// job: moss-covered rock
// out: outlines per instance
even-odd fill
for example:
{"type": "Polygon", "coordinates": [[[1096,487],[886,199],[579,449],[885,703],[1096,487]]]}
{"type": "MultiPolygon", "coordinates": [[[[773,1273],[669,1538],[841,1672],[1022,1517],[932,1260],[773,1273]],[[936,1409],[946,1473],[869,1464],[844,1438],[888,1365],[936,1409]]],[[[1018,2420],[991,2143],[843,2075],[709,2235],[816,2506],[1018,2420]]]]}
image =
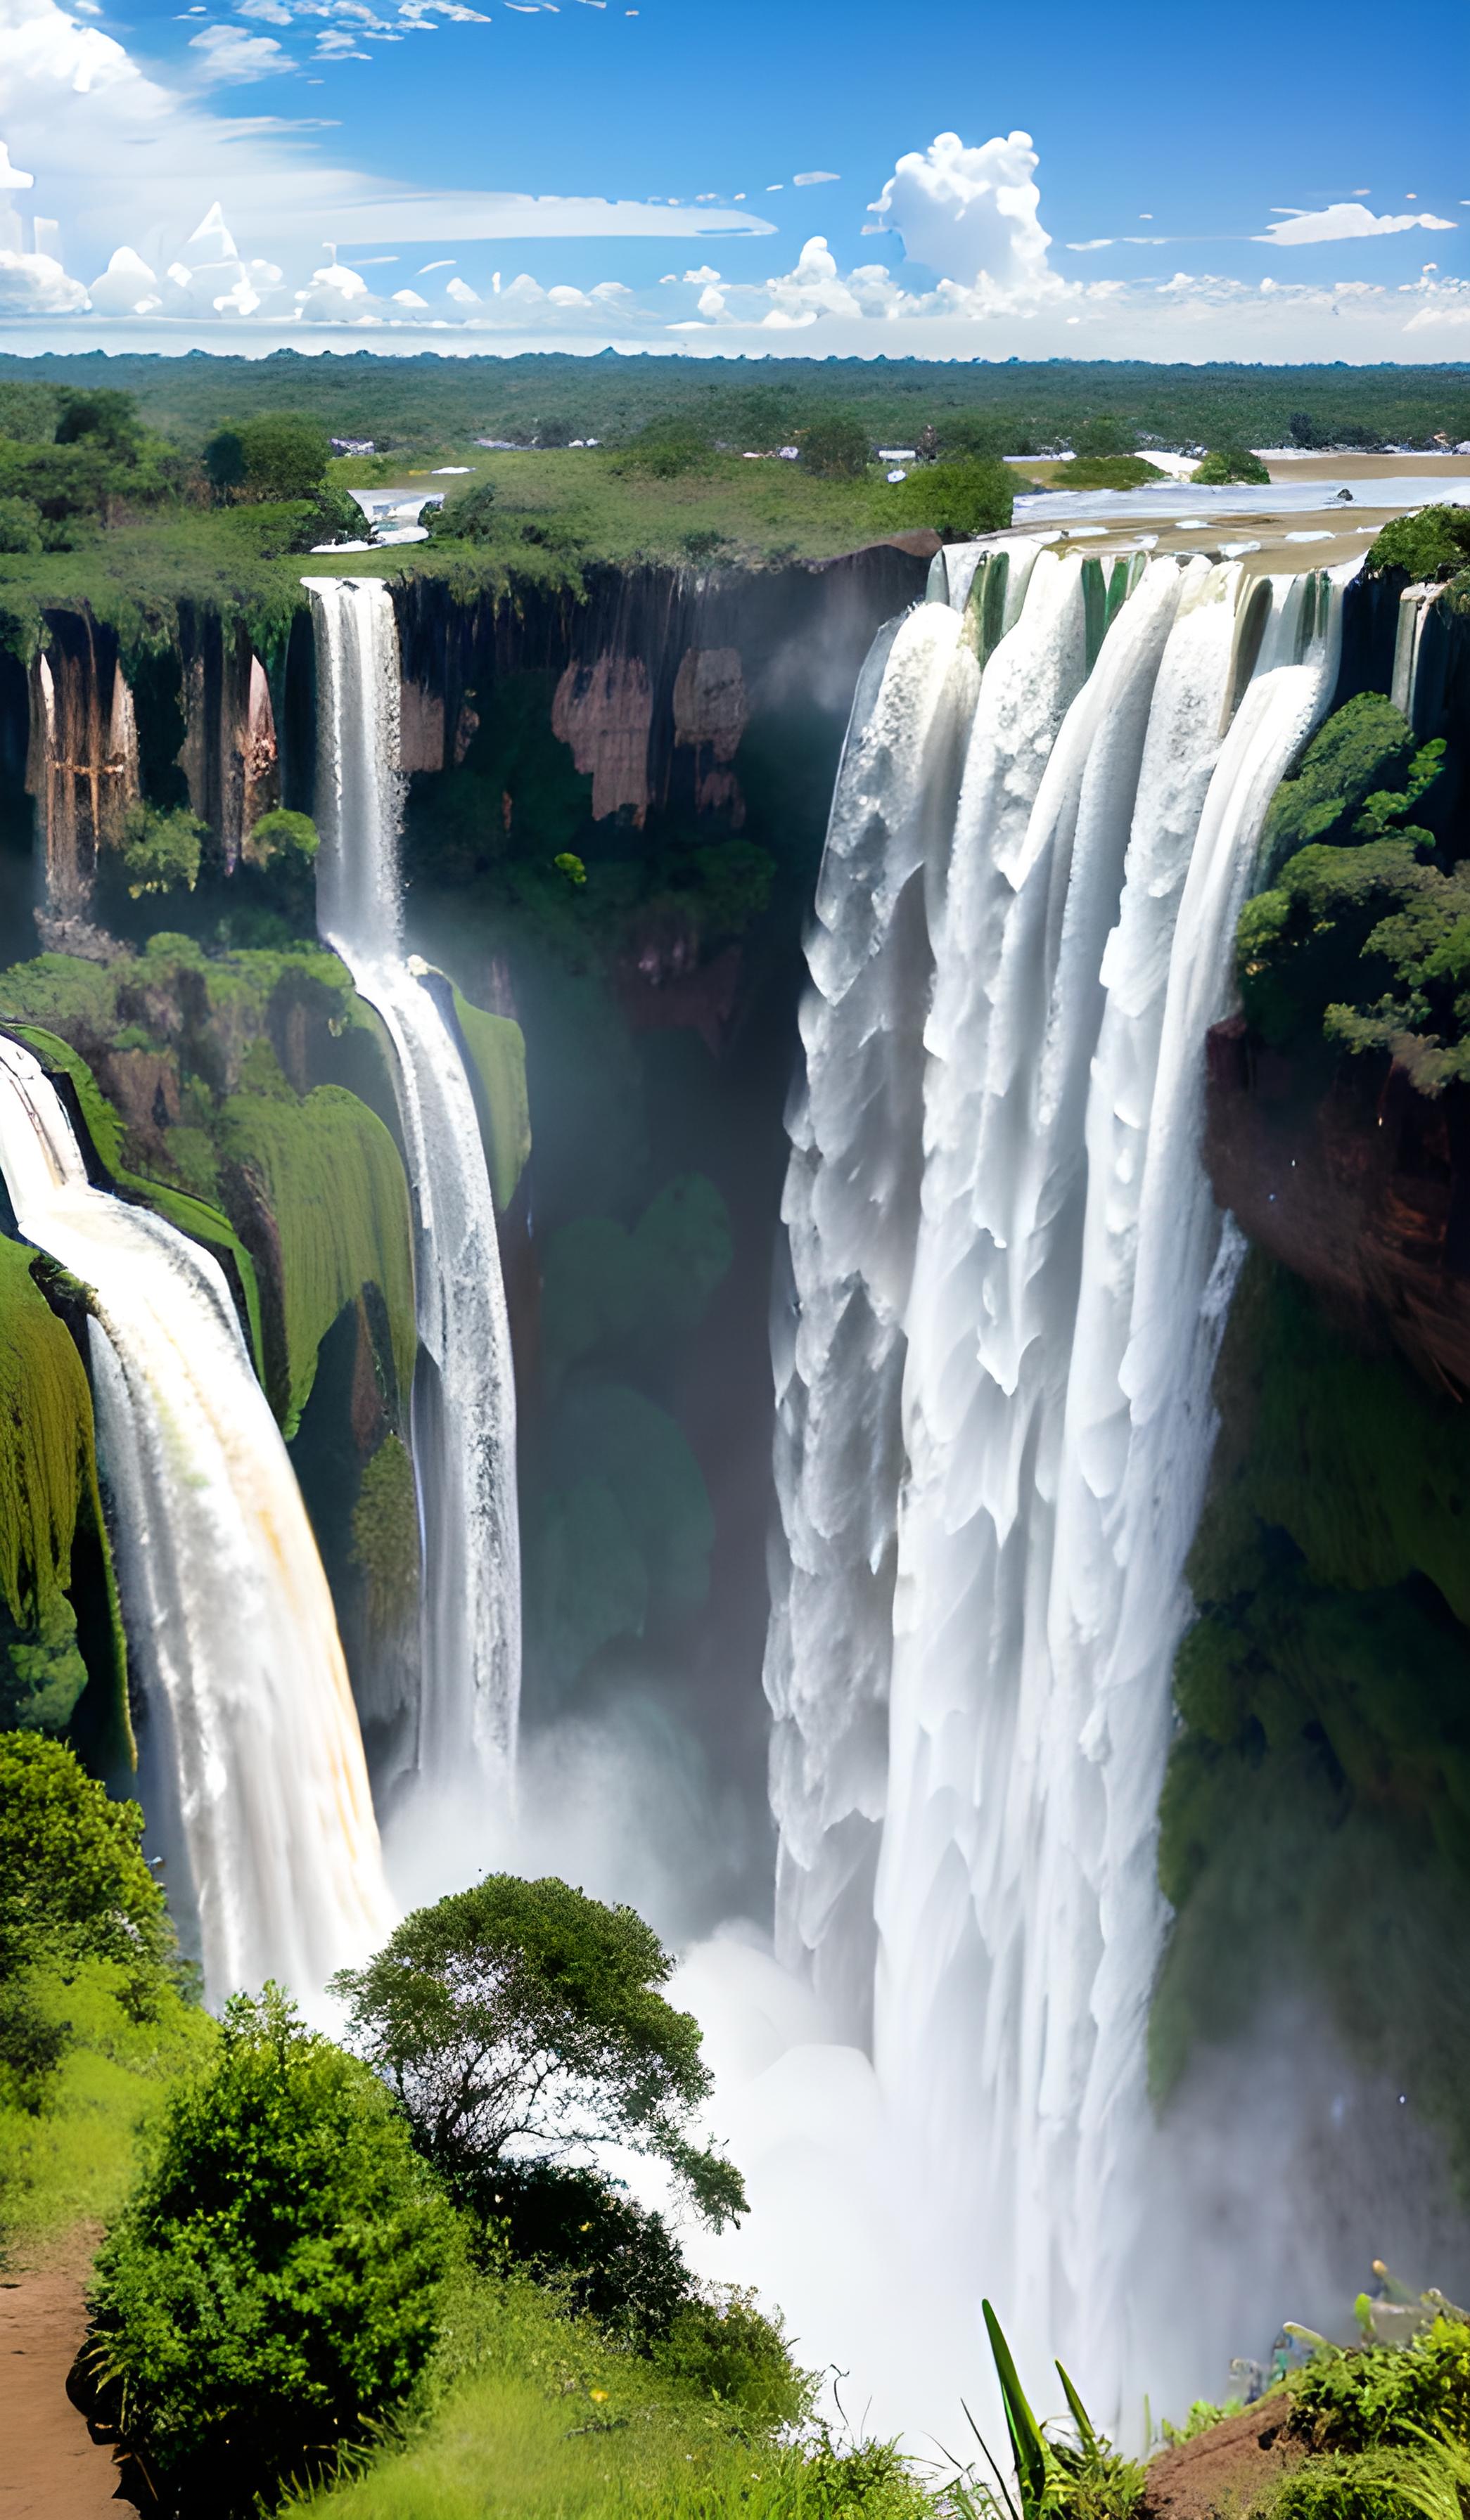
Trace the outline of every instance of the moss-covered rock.
{"type": "Polygon", "coordinates": [[[114,1753],[130,1754],[125,1655],[98,1486],[91,1392],[78,1348],[31,1274],[40,1257],[22,1242],[0,1238],[0,1726],[61,1733],[69,1725],[89,1681],[70,1592],[81,1571],[79,1542],[92,1559],[104,1590],[109,1669],[101,1675],[107,1707],[98,1732],[114,1753]]]}
{"type": "Polygon", "coordinates": [[[395,1635],[412,1616],[418,1601],[421,1566],[417,1497],[412,1461],[402,1442],[390,1434],[366,1463],[352,1519],[352,1559],[364,1580],[368,1628],[375,1641],[395,1635]]]}
{"type": "Polygon", "coordinates": [[[1188,1571],[1200,1614],[1178,1651],[1174,1688],[1181,1723],[1161,1806],[1160,1874],[1176,1915],[1150,2026],[1155,2088],[1167,2092],[1196,2040],[1236,2036],[1266,1984],[1297,1983],[1324,1999],[1348,2044],[1372,2064],[1389,2062],[1447,2129],[1462,2169],[1470,2177],[1470,2030],[1455,1991],[1470,1963],[1470,1589],[1464,1535],[1470,1519],[1470,1431],[1462,1407],[1421,1384],[1396,1356],[1363,1353],[1337,1329],[1300,1281],[1253,1259],[1236,1297],[1216,1385],[1222,1420],[1209,1496],[1188,1571]]]}
{"type": "Polygon", "coordinates": [[[518,1022],[476,1007],[454,986],[453,1005],[455,1018],[478,1092],[477,1098],[495,1205],[501,1215],[509,1207],[529,1155],[531,1140],[524,1034],[518,1022]]]}
{"type": "Polygon", "coordinates": [[[270,1079],[267,1045],[253,1051],[248,1081],[275,1089],[244,1091],[226,1099],[217,1117],[217,1142],[232,1172],[231,1203],[247,1240],[254,1240],[257,1260],[267,1259],[283,1354],[270,1358],[269,1386],[288,1438],[294,1433],[313,1382],[319,1344],[342,1311],[366,1285],[378,1286],[389,1312],[394,1410],[406,1412],[416,1349],[412,1257],[412,1222],[407,1184],[397,1148],[383,1122],[354,1096],[341,1087],[321,1086],[299,1099],[278,1069],[270,1079]]]}

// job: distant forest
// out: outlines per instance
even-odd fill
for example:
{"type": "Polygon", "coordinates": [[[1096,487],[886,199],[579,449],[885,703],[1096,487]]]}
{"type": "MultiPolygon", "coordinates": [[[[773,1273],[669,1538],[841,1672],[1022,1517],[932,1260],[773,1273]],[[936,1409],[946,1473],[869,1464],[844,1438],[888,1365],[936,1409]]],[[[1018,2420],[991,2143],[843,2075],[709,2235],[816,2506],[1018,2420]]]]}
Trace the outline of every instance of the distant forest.
{"type": "Polygon", "coordinates": [[[1470,439],[1470,367],[1160,365],[1139,362],[934,363],[909,360],[694,359],[657,354],[387,357],[371,352],[222,357],[197,350],[177,357],[105,354],[0,356],[0,381],[49,382],[71,388],[118,387],[135,396],[148,426],[178,442],[203,444],[226,410],[240,419],[282,406],[317,417],[337,436],[360,437],[404,455],[484,436],[549,444],[589,436],[616,443],[663,416],[685,416],[725,438],[768,444],[774,430],[836,405],[863,423],[877,441],[911,444],[922,428],[963,415],[991,427],[1009,453],[1037,455],[1066,444],[1089,422],[1113,421],[1143,445],[1430,443],[1470,439]]]}

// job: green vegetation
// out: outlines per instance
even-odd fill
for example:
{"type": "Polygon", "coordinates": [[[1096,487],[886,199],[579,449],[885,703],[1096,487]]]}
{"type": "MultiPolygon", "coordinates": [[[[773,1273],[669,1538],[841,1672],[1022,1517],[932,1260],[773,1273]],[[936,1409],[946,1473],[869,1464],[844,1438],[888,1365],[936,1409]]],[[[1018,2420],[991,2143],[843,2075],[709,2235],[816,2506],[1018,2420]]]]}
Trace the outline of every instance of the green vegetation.
{"type": "Polygon", "coordinates": [[[332,450],[325,428],[312,418],[289,411],[269,411],[216,432],[204,449],[204,467],[212,486],[221,493],[242,493],[259,500],[311,499],[326,483],[332,450]]]}
{"type": "Polygon", "coordinates": [[[1429,1096],[1470,1071],[1470,874],[1461,858],[1466,839],[1458,779],[1443,739],[1418,747],[1402,715],[1380,696],[1364,693],[1334,714],[1310,743],[1297,774],[1278,788],[1263,832],[1269,886],[1245,905],[1237,931],[1237,967],[1245,1012],[1254,1030],[1276,1047],[1321,1039],[1350,1052],[1389,1051],[1429,1096]]]}
{"type": "Polygon", "coordinates": [[[421,1556],[417,1500],[412,1460],[398,1436],[389,1434],[365,1465],[351,1524],[353,1561],[365,1580],[369,1630],[378,1638],[401,1632],[418,1607],[421,1556]]]}
{"type": "Polygon", "coordinates": [[[99,2400],[176,2510],[250,2515],[259,2495],[275,2500],[288,2480],[323,2472],[405,2400],[425,2367],[438,2330],[443,2284],[457,2253],[455,2222],[380,2083],[361,2065],[304,2028],[277,1988],[231,2000],[209,2066],[171,2095],[159,2147],[100,2253],[92,2288],[88,2360],[99,2400]]]}
{"type": "Polygon", "coordinates": [[[184,806],[164,813],[141,801],[129,806],[124,819],[121,845],[122,872],[130,898],[169,891],[178,887],[192,892],[198,880],[207,827],[184,806]]]}
{"type": "Polygon", "coordinates": [[[1470,509],[1433,505],[1412,515],[1395,518],[1381,529],[1368,551],[1365,563],[1370,573],[1401,568],[1413,583],[1429,583],[1450,576],[1470,564],[1470,509]]]}
{"type": "Polygon", "coordinates": [[[742,2181],[725,2157],[691,2142],[688,2122],[711,2088],[694,2017],[673,2010],[659,1992],[673,1963],[632,1909],[611,1909],[557,1880],[497,1875],[407,1917],[373,1961],[333,1981],[347,2009],[347,2037],[390,2081],[425,2153],[463,2203],[481,2206],[503,2156],[531,2147],[540,2158],[581,2157],[613,2142],[659,2158],[674,2172],[697,2210],[716,2228],[746,2208],[742,2181]]]}
{"type": "Polygon", "coordinates": [[[1199,486],[1213,486],[1239,483],[1269,486],[1269,470],[1248,446],[1226,445],[1208,452],[1194,472],[1193,481],[1199,486]]]}
{"type": "Polygon", "coordinates": [[[358,1097],[341,1086],[322,1085],[298,1096],[263,1040],[249,1054],[241,1071],[243,1090],[226,1099],[209,1117],[245,1239],[261,1241],[260,1257],[273,1259],[284,1351],[267,1383],[288,1438],[295,1432],[314,1381],[320,1342],[345,1306],[369,1285],[377,1287],[387,1308],[393,1385],[398,1404],[406,1409],[416,1350],[410,1200],[401,1159],[387,1126],[358,1097]]]}
{"type": "Polygon", "coordinates": [[[275,808],[258,817],[247,836],[244,845],[244,855],[249,862],[262,870],[292,862],[308,865],[315,859],[319,846],[319,835],[310,818],[301,813],[282,808],[275,808]]]}
{"type": "Polygon", "coordinates": [[[160,2113],[168,2080],[206,2048],[214,2028],[188,1999],[161,1892],[141,1852],[142,1815],[134,1804],[113,1802],[66,1747],[28,1732],[0,1733],[0,2249],[23,2263],[43,2252],[75,2223],[115,2211],[129,2183],[139,2138],[160,2113]]]}
{"type": "Polygon", "coordinates": [[[860,479],[867,473],[873,451],[865,428],[859,421],[839,410],[810,421],[800,434],[800,464],[820,479],[860,479]]]}
{"type": "Polygon", "coordinates": [[[968,2520],[1017,2520],[1017,2503],[1021,2520],[1131,2520],[1142,2504],[1145,2483],[1143,2468],[1120,2455],[1094,2428],[1075,2387],[1059,2362],[1055,2366],[1069,2411],[1064,2425],[1040,2425],[1024,2392],[1007,2341],[989,2301],[982,2305],[1000,2391],[1016,2484],[1014,2503],[988,2450],[986,2457],[999,2488],[998,2494],[972,2476],[960,2478],[950,2490],[949,2504],[968,2520]]]}
{"type": "Polygon", "coordinates": [[[945,537],[969,539],[986,533],[1002,531],[1010,524],[1016,482],[1011,471],[1003,465],[979,461],[942,462],[915,468],[901,484],[894,485],[895,523],[905,528],[928,526],[945,537]]]}
{"type": "Polygon", "coordinates": [[[475,1007],[454,987],[453,1000],[454,1016],[478,1088],[482,1133],[485,1144],[496,1209],[502,1215],[510,1205],[530,1151],[531,1138],[524,1036],[517,1022],[475,1007]]]}
{"type": "Polygon", "coordinates": [[[89,1682],[88,1665],[79,1642],[76,1611],[69,1595],[85,1568],[98,1576],[112,1615],[93,1648],[105,1712],[96,1728],[104,1750],[125,1760],[132,1753],[126,1691],[126,1660],[98,1485],[90,1387],[76,1343],[48,1302],[32,1271],[48,1266],[24,1244],[0,1238],[0,1725],[59,1733],[70,1723],[89,1682]]]}
{"type": "Polygon", "coordinates": [[[1237,2036],[1266,1990],[1305,1990],[1326,2003],[1348,2047],[1371,2067],[1413,2061],[1417,2105],[1444,2128],[1460,2177],[1470,2176],[1470,2033],[1457,1993],[1470,1959],[1463,1886],[1470,1861],[1470,1591],[1461,1537],[1470,1501],[1470,1441],[1459,1406],[1425,1387],[1395,1355],[1363,1355],[1346,1341],[1299,1281],[1253,1258],[1234,1300],[1215,1388],[1221,1420],[1209,1496],[1187,1570],[1200,1614],[1178,1651],[1174,1688],[1181,1721],[1161,1803],[1160,1879],[1176,1914],[1154,2004],[1149,2045],[1156,2092],[1168,2093],[1196,2044],[1237,2036]]]}
{"type": "Polygon", "coordinates": [[[1073,462],[1057,465],[1050,470],[1045,486],[1058,490],[1083,492],[1102,490],[1127,491],[1146,486],[1169,477],[1161,469],[1137,454],[1089,457],[1079,456],[1073,462]]]}

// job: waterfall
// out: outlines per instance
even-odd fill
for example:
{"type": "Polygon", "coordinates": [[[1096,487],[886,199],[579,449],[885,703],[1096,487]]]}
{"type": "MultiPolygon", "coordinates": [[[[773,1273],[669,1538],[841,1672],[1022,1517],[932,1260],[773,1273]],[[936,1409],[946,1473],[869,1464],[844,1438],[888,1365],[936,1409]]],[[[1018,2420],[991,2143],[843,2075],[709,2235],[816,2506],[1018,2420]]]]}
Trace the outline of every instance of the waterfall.
{"type": "Polygon", "coordinates": [[[364,1958],[392,1923],[358,1727],[330,1595],[284,1444],[247,1355],[225,1280],[214,1259],[158,1217],[92,1188],[62,1101],[32,1055],[0,1037],[0,1163],[20,1232],[90,1288],[89,1338],[101,1455],[134,1669],[142,1677],[148,1715],[148,1763],[159,1778],[171,1862],[182,1857],[189,1880],[171,1882],[177,1909],[196,1912],[207,1991],[212,2002],[273,1974],[309,2000],[335,1967],[364,1958]]]}
{"type": "Polygon", "coordinates": [[[513,1367],[493,1201],[474,1097],[457,1042],[416,958],[404,960],[398,853],[400,672],[395,621],[389,590],[378,580],[306,579],[314,613],[319,693],[319,924],[387,1028],[394,1052],[396,1094],[417,1218],[416,1296],[420,1358],[413,1397],[413,1438],[424,1548],[422,1689],[417,1762],[420,1776],[436,1785],[463,1785],[477,1771],[503,1784],[514,1767],[519,1696],[521,1629],[513,1367]]]}
{"type": "Polygon", "coordinates": [[[1157,1810],[1170,1735],[1171,1660],[1189,1611],[1183,1573],[1213,1441],[1210,1379],[1241,1244],[1215,1207],[1200,1156],[1206,1031],[1233,1003],[1233,933],[1271,792],[1329,704],[1337,673],[1342,577],[1260,578],[1203,559],[1114,562],[1011,543],[948,566],[860,688],[837,789],[812,939],[786,1202],[795,1311],[776,1313],[777,1481],[784,1528],[769,1649],[780,1946],[829,1991],[870,1980],[875,2064],[899,2135],[939,2175],[977,2285],[993,2296],[1025,2359],[1061,2354],[1104,2410],[1146,2369],[1162,2312],[1142,2281],[1146,2012],[1168,1916],[1154,1877],[1157,1810]],[[984,661],[978,691],[946,662],[969,651],[984,661]]]}

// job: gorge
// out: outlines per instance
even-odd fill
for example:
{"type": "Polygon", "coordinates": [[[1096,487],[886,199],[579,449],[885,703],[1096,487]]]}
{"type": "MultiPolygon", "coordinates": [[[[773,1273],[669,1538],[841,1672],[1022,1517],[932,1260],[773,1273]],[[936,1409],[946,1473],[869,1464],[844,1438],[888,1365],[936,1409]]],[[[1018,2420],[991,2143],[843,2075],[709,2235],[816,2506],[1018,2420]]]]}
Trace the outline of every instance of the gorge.
{"type": "MultiPolygon", "coordinates": [[[[1028,532],[760,571],[607,571],[584,601],[456,599],[439,580],[322,574],[272,640],[213,618],[146,657],[72,610],[0,678],[8,970],[0,975],[0,1164],[32,1282],[84,1346],[146,1800],[214,1996],[277,1972],[309,1998],[390,1918],[378,1843],[432,1842],[450,1804],[466,1871],[500,1846],[517,1786],[538,1809],[601,1767],[608,1838],[571,1844],[591,1888],[639,1898],[685,1944],[754,1919],[813,2002],[792,2047],[869,2056],[895,2157],[938,2186],[969,2314],[990,2292],[1026,2362],[1059,2353],[1107,2422],[1127,2425],[1146,2387],[1181,2409],[1292,2318],[1327,2319],[1353,2266],[1439,2235],[1445,2285],[1470,2261],[1449,2205],[1457,2053],[1408,2001],[1462,1855],[1459,1682],[1470,1666],[1452,1527],[1466,1487],[1462,1081],[1420,1092],[1397,1053],[1263,1044],[1238,1011],[1237,921],[1265,880],[1273,803],[1317,732],[1359,693],[1383,694],[1416,742],[1464,744],[1461,599],[1344,562],[1137,548],[1028,532]],[[1403,1964],[1362,2053],[1327,2015],[1342,1878],[1273,1946],[1274,1873],[1232,1849],[1258,1777],[1296,1877],[1314,1880],[1320,1841],[1357,1845],[1403,1964]],[[1359,1760],[1316,1672],[1352,1659],[1271,1613],[1355,1605],[1393,1710],[1359,1760]],[[1258,1379],[1294,1348],[1317,1388],[1359,1393],[1296,1478],[1265,1466],[1258,1379]],[[198,886],[155,901],[120,880],[122,810],[146,801],[207,825],[198,886]],[[1416,1432],[1403,1478],[1353,1450],[1371,1409],[1416,1432]],[[271,861],[253,835],[278,811],[315,824],[315,862],[271,861]],[[1440,1657],[1411,1713],[1393,1653],[1410,1616],[1440,1657]],[[1298,2035],[1312,2057],[1284,2093],[1263,2049],[1298,2035]],[[30,799],[49,882],[29,950],[30,799]],[[1352,2165],[1377,2147],[1382,2182],[1344,2204],[1352,2165]],[[1383,2138],[1384,2074],[1415,2103],[1383,2138]],[[1309,2226],[1336,2182],[1340,2223],[1319,2245],[1309,2226]],[[1214,2184],[1189,2144],[1213,2108],[1214,2184]],[[1443,1872],[1407,1843],[1427,1812],[1443,1872]],[[1239,2235],[1253,2182],[1269,2233],[1239,2235]]],[[[110,1674],[93,1642],[66,1720],[105,1767],[110,1674]]],[[[8,1607],[16,1721],[40,1590],[8,1607]]],[[[1371,1731],[1379,1682],[1353,1664],[1352,1716],[1371,1731]]],[[[77,1556],[77,1636],[101,1622],[77,1556]]]]}

